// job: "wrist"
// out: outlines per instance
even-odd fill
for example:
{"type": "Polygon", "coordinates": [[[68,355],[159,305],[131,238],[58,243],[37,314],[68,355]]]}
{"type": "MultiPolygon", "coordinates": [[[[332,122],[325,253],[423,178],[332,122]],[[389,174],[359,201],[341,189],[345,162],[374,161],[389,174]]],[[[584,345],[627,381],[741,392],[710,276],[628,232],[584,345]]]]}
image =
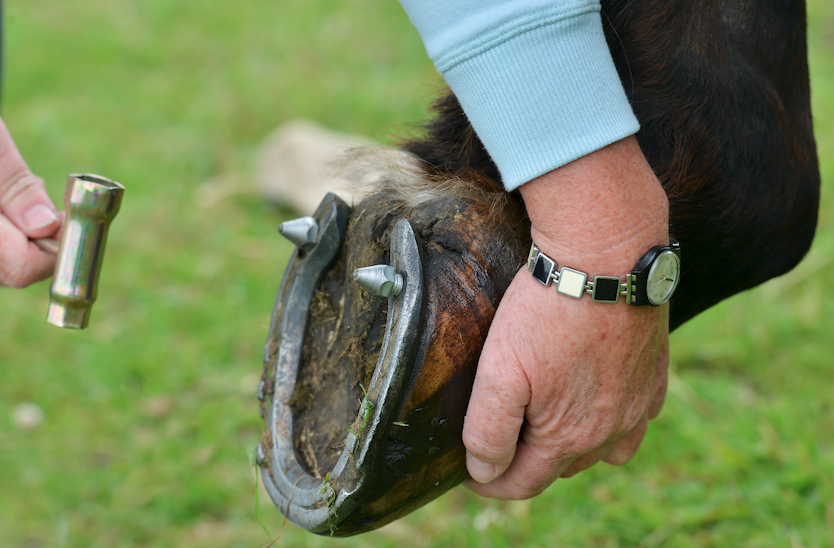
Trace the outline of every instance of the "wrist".
{"type": "Polygon", "coordinates": [[[624,274],[631,271],[637,260],[651,247],[668,243],[668,200],[662,187],[643,156],[635,140],[632,136],[550,172],[520,187],[531,222],[531,236],[541,250],[564,265],[593,273],[624,274]]]}

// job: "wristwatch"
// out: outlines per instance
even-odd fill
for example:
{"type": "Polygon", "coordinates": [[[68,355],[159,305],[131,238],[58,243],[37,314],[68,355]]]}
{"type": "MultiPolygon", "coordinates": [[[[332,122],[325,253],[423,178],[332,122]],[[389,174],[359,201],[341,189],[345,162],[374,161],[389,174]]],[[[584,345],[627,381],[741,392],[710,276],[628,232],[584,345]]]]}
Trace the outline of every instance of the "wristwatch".
{"type": "Polygon", "coordinates": [[[626,303],[636,306],[646,305],[659,306],[669,301],[679,284],[681,268],[680,243],[674,242],[668,246],[655,246],[642,256],[624,282],[617,276],[597,276],[590,282],[586,273],[566,267],[559,268],[558,263],[541,252],[533,242],[528,259],[528,267],[533,277],[545,286],[555,283],[557,292],[578,299],[586,293],[591,294],[592,301],[604,303],[616,303],[621,295],[625,297],[626,303]]]}

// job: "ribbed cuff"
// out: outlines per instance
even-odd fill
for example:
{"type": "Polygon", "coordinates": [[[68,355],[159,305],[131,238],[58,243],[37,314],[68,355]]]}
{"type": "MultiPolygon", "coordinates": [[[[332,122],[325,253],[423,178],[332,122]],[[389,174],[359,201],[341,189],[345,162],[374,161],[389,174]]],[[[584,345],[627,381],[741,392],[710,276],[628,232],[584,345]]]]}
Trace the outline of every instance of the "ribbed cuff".
{"type": "Polygon", "coordinates": [[[639,124],[630,106],[607,46],[597,6],[578,10],[572,14],[556,9],[538,13],[489,33],[464,48],[454,48],[435,60],[435,65],[455,93],[474,128],[500,170],[505,188],[511,190],[541,175],[637,132],[639,124]]]}

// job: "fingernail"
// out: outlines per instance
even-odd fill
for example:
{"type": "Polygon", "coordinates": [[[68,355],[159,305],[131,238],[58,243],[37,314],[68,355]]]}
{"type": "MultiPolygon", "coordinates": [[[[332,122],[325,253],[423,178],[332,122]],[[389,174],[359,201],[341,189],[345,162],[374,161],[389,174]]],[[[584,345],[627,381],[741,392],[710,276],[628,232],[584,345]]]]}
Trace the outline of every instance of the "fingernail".
{"type": "Polygon", "coordinates": [[[467,452],[467,461],[466,459],[467,468],[471,477],[476,481],[480,483],[487,483],[495,479],[497,475],[497,467],[495,464],[485,463],[479,460],[467,452]]]}
{"type": "Polygon", "coordinates": [[[42,204],[37,204],[26,211],[22,217],[22,222],[27,230],[34,230],[46,227],[57,221],[58,219],[57,215],[49,208],[42,204]]]}

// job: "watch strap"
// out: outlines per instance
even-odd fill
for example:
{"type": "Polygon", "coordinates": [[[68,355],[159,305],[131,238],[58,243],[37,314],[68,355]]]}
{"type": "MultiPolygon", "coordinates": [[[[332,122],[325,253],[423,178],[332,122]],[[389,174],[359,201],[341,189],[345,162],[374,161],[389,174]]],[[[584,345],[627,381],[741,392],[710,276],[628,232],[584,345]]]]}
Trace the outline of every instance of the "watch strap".
{"type": "Polygon", "coordinates": [[[637,292],[635,281],[636,277],[632,274],[627,274],[624,281],[618,276],[596,276],[590,281],[587,274],[578,270],[566,267],[559,267],[558,263],[540,251],[534,242],[531,247],[527,262],[528,268],[532,273],[532,277],[547,287],[554,282],[557,292],[578,299],[587,293],[591,295],[592,301],[613,304],[619,301],[620,296],[624,296],[627,303],[634,305],[637,292]]]}

